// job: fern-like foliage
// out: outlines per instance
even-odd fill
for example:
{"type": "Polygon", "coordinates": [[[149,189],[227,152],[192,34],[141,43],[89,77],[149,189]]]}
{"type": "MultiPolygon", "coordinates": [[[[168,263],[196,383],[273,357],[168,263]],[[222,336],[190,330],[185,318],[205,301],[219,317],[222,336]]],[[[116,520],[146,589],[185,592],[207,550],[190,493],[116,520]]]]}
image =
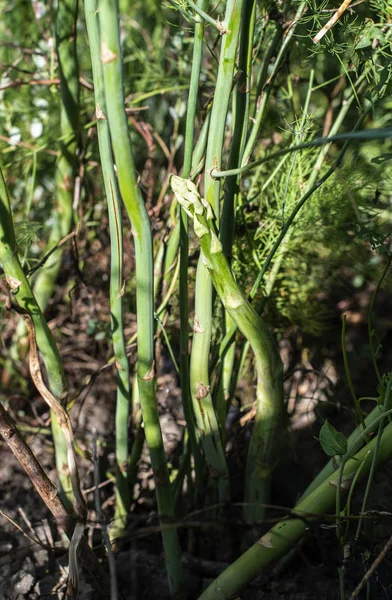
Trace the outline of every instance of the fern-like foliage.
{"type": "MultiPolygon", "coordinates": [[[[262,284],[261,294],[268,295],[275,326],[279,329],[290,323],[311,334],[319,334],[329,323],[330,311],[326,302],[332,287],[343,286],[342,273],[351,274],[353,279],[364,281],[375,276],[380,259],[378,255],[386,246],[389,233],[388,228],[392,214],[391,200],[390,171],[386,164],[381,169],[364,156],[353,151],[347,156],[343,165],[330,180],[311,196],[302,209],[273,260],[262,284]]],[[[261,167],[255,175],[239,212],[243,223],[237,230],[233,266],[237,279],[249,290],[278,236],[283,223],[303,194],[315,161],[315,151],[308,149],[298,153],[294,163],[290,157],[273,165],[261,167]]],[[[324,166],[321,175],[328,167],[324,166]]],[[[312,126],[309,119],[307,127],[312,126]]],[[[263,301],[260,294],[259,303],[263,301]]]]}

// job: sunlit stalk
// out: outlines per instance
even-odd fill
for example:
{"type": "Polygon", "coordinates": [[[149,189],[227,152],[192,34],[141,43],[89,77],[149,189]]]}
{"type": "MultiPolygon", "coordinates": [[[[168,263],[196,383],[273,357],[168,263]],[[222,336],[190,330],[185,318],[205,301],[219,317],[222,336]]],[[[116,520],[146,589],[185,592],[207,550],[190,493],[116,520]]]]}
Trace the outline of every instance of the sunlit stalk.
{"type": "MultiPolygon", "coordinates": [[[[189,331],[189,291],[188,254],[189,250],[188,233],[188,217],[185,211],[180,206],[180,269],[179,288],[180,310],[180,363],[181,385],[184,412],[187,423],[187,429],[190,447],[195,463],[196,486],[200,491],[202,461],[196,431],[195,422],[190,393],[189,331]]],[[[201,64],[203,53],[204,22],[201,18],[195,25],[191,75],[187,108],[186,129],[184,146],[185,146],[183,170],[183,176],[188,179],[191,171],[194,140],[194,132],[201,64]]],[[[201,11],[205,11],[208,4],[206,0],[198,0],[197,6],[201,11]]]]}
{"type": "MultiPolygon", "coordinates": [[[[212,329],[212,285],[210,275],[203,262],[203,255],[198,262],[196,281],[195,301],[194,333],[191,358],[191,394],[198,430],[211,477],[217,484],[220,501],[226,501],[229,496],[229,479],[226,459],[217,417],[213,406],[209,378],[209,358],[212,329]]],[[[218,224],[220,219],[220,182],[212,179],[209,172],[212,167],[220,167],[221,162],[227,112],[232,88],[241,19],[242,1],[228,0],[223,25],[227,32],[222,37],[219,67],[211,115],[206,156],[204,184],[206,200],[211,206],[218,224]]]]}
{"type": "MultiPolygon", "coordinates": [[[[249,100],[251,81],[251,66],[253,55],[253,41],[256,13],[256,2],[252,0],[243,4],[241,29],[239,44],[238,71],[240,75],[237,82],[233,99],[233,109],[234,125],[228,162],[228,170],[241,164],[243,151],[248,127],[249,100]]],[[[234,176],[227,179],[225,189],[220,230],[220,237],[224,253],[231,263],[231,258],[235,227],[235,216],[239,191],[238,178],[234,176]]],[[[235,361],[236,345],[233,340],[223,357],[222,370],[216,402],[216,410],[223,438],[225,436],[225,423],[231,395],[233,370],[235,361]]],[[[228,312],[225,312],[225,331],[229,331],[233,324],[232,320],[228,312]]]]}
{"type": "Polygon", "coordinates": [[[182,585],[183,577],[179,543],[176,529],[164,527],[167,518],[174,518],[174,506],[155,395],[154,325],[152,236],[149,219],[137,183],[129,135],[127,118],[124,107],[124,95],[122,77],[122,62],[118,16],[118,3],[107,0],[99,0],[98,10],[101,33],[100,55],[103,67],[107,115],[118,176],[120,192],[131,223],[135,246],[136,266],[136,294],[138,337],[138,365],[137,369],[138,383],[146,439],[149,449],[154,476],[159,515],[162,526],[162,536],[171,593],[176,594],[182,585]]]}
{"type": "Polygon", "coordinates": [[[116,481],[116,503],[114,524],[110,533],[112,538],[116,538],[123,533],[130,504],[130,490],[128,478],[128,460],[129,456],[128,439],[128,425],[130,405],[130,375],[124,335],[123,306],[123,293],[125,283],[123,279],[123,242],[121,206],[116,177],[113,164],[108,123],[105,117],[107,111],[105,98],[102,65],[100,59],[100,52],[99,33],[96,0],[85,0],[84,5],[87,30],[89,39],[92,65],[97,123],[98,141],[109,216],[111,269],[110,276],[110,303],[112,338],[117,374],[117,394],[115,423],[116,481]]]}

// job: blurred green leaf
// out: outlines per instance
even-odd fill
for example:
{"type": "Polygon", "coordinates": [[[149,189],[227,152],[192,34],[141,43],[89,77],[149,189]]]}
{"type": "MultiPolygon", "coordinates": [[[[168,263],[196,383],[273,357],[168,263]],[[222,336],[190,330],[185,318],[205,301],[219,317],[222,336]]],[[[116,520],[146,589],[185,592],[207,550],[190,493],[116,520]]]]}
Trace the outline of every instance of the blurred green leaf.
{"type": "Polygon", "coordinates": [[[342,456],[346,454],[347,450],[347,441],[344,435],[340,432],[339,432],[326,420],[321,428],[319,436],[319,441],[321,445],[324,452],[329,456],[333,456],[337,455],[342,456]]]}

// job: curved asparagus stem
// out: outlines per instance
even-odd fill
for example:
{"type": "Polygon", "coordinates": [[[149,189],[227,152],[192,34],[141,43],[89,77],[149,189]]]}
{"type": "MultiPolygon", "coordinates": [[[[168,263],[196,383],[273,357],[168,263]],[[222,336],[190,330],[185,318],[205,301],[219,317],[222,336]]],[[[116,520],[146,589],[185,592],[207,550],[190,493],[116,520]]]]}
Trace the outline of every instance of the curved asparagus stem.
{"type": "Polygon", "coordinates": [[[283,399],[282,364],[277,347],[266,325],[247,300],[235,280],[231,271],[215,229],[215,220],[210,204],[200,196],[195,185],[190,181],[172,175],[171,186],[179,202],[193,221],[195,233],[199,237],[205,266],[210,274],[216,290],[224,306],[237,326],[250,343],[255,356],[258,379],[257,400],[258,404],[253,434],[248,456],[247,474],[250,484],[246,500],[250,505],[247,519],[251,522],[263,515],[263,505],[267,500],[270,472],[277,442],[277,436],[283,415],[283,399]]]}

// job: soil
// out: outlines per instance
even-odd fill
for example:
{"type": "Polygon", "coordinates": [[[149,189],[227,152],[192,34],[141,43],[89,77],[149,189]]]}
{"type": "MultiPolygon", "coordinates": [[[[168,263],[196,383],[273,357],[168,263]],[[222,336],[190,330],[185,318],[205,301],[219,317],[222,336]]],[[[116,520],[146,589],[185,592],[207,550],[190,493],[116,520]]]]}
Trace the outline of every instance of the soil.
{"type": "MultiPolygon", "coordinates": [[[[352,403],[345,380],[339,342],[341,312],[348,314],[347,345],[355,387],[365,396],[375,396],[376,381],[371,364],[367,342],[367,310],[372,289],[366,287],[360,292],[333,301],[335,319],[322,339],[307,338],[290,329],[279,343],[285,370],[285,388],[289,418],[281,462],[275,471],[272,483],[272,505],[289,509],[326,461],[316,437],[325,418],[345,433],[349,433],[353,426],[352,403]]],[[[109,319],[107,282],[101,276],[106,271],[105,242],[97,239],[86,254],[88,279],[81,280],[73,273],[71,256],[65,256],[68,273],[59,284],[47,315],[59,345],[72,397],[83,388],[71,412],[78,446],[87,455],[81,460],[82,485],[90,509],[86,536],[107,571],[107,556],[103,548],[100,523],[95,512],[93,494],[92,438],[95,430],[100,445],[101,503],[108,525],[113,515],[114,497],[112,479],[106,475],[113,471],[115,384],[113,367],[102,368],[111,357],[107,337],[109,319]],[[70,291],[68,283],[70,272],[76,282],[70,291]]],[[[309,525],[305,539],[290,559],[254,580],[242,593],[241,598],[279,600],[339,599],[338,568],[343,568],[346,590],[351,592],[392,535],[392,516],[390,509],[392,466],[387,464],[377,472],[368,505],[363,532],[358,541],[353,538],[365,486],[357,487],[351,510],[354,519],[348,522],[347,545],[343,548],[338,544],[334,520],[320,520],[309,525]]],[[[1,476],[0,481],[0,599],[63,598],[67,579],[67,547],[53,519],[5,443],[0,441],[1,476]]],[[[185,598],[196,600],[204,588],[244,550],[240,533],[245,532],[240,509],[242,476],[252,422],[242,422],[239,407],[254,393],[252,379],[241,382],[228,421],[227,451],[232,479],[232,504],[215,517],[200,511],[196,518],[186,501],[179,506],[180,534],[185,572],[185,598]]],[[[116,546],[115,559],[120,598],[128,599],[164,599],[169,597],[154,496],[154,486],[148,453],[144,447],[139,464],[127,534],[116,546]]],[[[18,318],[12,311],[4,319],[1,400],[22,429],[26,440],[54,483],[56,477],[48,411],[30,381],[25,357],[11,354],[18,318]]],[[[169,463],[178,469],[185,424],[177,375],[162,345],[157,345],[158,364],[157,395],[164,441],[169,463]]],[[[358,598],[392,598],[392,567],[388,553],[358,598]]],[[[379,362],[381,372],[386,372],[391,361],[388,342],[392,334],[392,324],[384,317],[390,298],[381,292],[376,308],[375,328],[383,333],[383,347],[379,362]]],[[[87,575],[83,574],[80,599],[87,600],[99,597],[87,575]]],[[[135,330],[135,319],[130,310],[125,333],[128,340],[135,330]]],[[[277,507],[267,513],[268,526],[283,514],[277,507]]],[[[131,365],[136,361],[131,348],[131,365]]]]}

